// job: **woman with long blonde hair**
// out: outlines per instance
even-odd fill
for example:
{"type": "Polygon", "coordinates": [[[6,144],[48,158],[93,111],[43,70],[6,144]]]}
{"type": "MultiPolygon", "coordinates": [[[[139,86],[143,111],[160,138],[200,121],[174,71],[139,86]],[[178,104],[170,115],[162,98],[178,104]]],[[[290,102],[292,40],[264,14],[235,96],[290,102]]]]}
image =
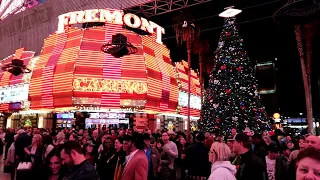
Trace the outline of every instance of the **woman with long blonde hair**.
{"type": "Polygon", "coordinates": [[[32,169],[33,173],[32,174],[36,176],[35,179],[40,179],[43,165],[43,154],[42,137],[40,134],[35,134],[32,139],[32,142],[31,146],[27,147],[24,149],[26,153],[30,159],[32,163],[32,169]]]}
{"type": "Polygon", "coordinates": [[[212,163],[211,172],[210,176],[208,180],[236,180],[235,175],[236,171],[236,167],[229,162],[231,155],[231,151],[227,144],[219,142],[214,142],[211,147],[209,153],[209,161],[212,163]]]}

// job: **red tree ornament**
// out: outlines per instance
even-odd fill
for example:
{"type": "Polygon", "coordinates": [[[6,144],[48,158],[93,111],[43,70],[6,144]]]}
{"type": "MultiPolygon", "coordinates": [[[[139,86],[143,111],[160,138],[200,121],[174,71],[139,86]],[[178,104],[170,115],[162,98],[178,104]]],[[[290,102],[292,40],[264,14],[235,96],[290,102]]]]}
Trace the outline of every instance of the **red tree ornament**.
{"type": "Polygon", "coordinates": [[[242,67],[240,66],[236,68],[239,72],[240,71],[242,70],[242,67]]]}
{"type": "Polygon", "coordinates": [[[225,70],[226,69],[226,65],[222,65],[224,66],[221,66],[221,70],[225,70]]]}

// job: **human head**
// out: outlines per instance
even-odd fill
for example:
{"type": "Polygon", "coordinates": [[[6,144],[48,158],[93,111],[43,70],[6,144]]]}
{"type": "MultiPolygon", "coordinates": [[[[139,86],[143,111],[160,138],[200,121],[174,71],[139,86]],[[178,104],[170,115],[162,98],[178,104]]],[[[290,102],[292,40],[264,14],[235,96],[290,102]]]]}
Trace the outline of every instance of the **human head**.
{"type": "Polygon", "coordinates": [[[104,142],[104,148],[109,149],[113,147],[113,145],[111,137],[107,137],[104,142]]]}
{"type": "Polygon", "coordinates": [[[19,135],[26,132],[25,131],[24,129],[19,129],[21,130],[18,130],[17,134],[19,135]]]}
{"type": "Polygon", "coordinates": [[[115,145],[116,151],[120,151],[123,147],[123,138],[119,137],[115,140],[115,145]]]}
{"type": "Polygon", "coordinates": [[[232,137],[233,135],[234,137],[237,133],[237,130],[234,126],[231,130],[232,137]]]}
{"type": "Polygon", "coordinates": [[[136,149],[141,150],[143,150],[145,146],[145,144],[143,140],[143,135],[136,132],[134,134],[133,132],[132,140],[131,151],[135,151],[136,149]]]}
{"type": "Polygon", "coordinates": [[[254,134],[252,137],[252,143],[256,145],[260,145],[261,143],[265,143],[264,142],[261,135],[259,134],[254,134]]]}
{"type": "Polygon", "coordinates": [[[42,145],[42,136],[39,134],[35,134],[32,139],[32,145],[34,145],[38,146],[42,145]]]}
{"type": "Polygon", "coordinates": [[[119,136],[124,136],[125,132],[124,134],[124,130],[120,130],[119,132],[119,136]]]}
{"type": "Polygon", "coordinates": [[[77,135],[73,133],[73,134],[70,135],[69,138],[70,141],[78,141],[78,136],[77,135]]]}
{"type": "Polygon", "coordinates": [[[160,149],[164,146],[164,143],[162,139],[158,139],[156,145],[157,148],[160,149]]]}
{"type": "Polygon", "coordinates": [[[42,138],[42,144],[47,145],[51,144],[52,145],[53,144],[53,140],[51,136],[49,135],[43,135],[42,138]]]}
{"type": "Polygon", "coordinates": [[[87,144],[87,138],[86,137],[82,137],[81,142],[82,145],[87,144]]]}
{"type": "Polygon", "coordinates": [[[60,141],[64,140],[65,138],[65,134],[64,133],[60,131],[61,132],[58,132],[57,136],[57,140],[60,141]]]}
{"type": "Polygon", "coordinates": [[[15,135],[14,136],[14,141],[16,141],[19,135],[17,134],[15,135]]]}
{"type": "Polygon", "coordinates": [[[196,136],[197,143],[198,142],[203,142],[205,139],[205,137],[203,133],[199,132],[196,136]]]}
{"type": "Polygon", "coordinates": [[[132,137],[129,135],[125,135],[123,139],[123,150],[126,152],[130,152],[132,141],[131,142],[132,137]]]}
{"type": "Polygon", "coordinates": [[[183,136],[179,138],[181,139],[179,140],[181,145],[185,145],[186,144],[186,140],[183,136]]]}
{"type": "Polygon", "coordinates": [[[267,148],[268,154],[269,159],[272,159],[273,160],[278,158],[280,154],[280,150],[278,146],[274,143],[270,143],[272,144],[269,144],[267,148]]]}
{"type": "Polygon", "coordinates": [[[46,159],[46,164],[47,166],[50,170],[53,175],[59,175],[61,167],[62,167],[62,161],[60,157],[60,152],[59,152],[56,150],[52,150],[48,155],[46,159]]]}
{"type": "Polygon", "coordinates": [[[297,159],[296,180],[320,180],[320,175],[319,177],[320,169],[320,152],[319,150],[312,147],[310,147],[300,152],[298,155],[297,159]]]}
{"type": "Polygon", "coordinates": [[[68,141],[63,144],[62,145],[61,149],[62,149],[60,154],[63,164],[67,165],[69,167],[73,167],[71,166],[77,165],[81,163],[80,160],[84,158],[83,154],[82,153],[82,149],[80,144],[74,141],[68,141]]]}
{"type": "Polygon", "coordinates": [[[271,138],[268,136],[264,136],[263,139],[268,146],[271,142],[271,138]]]}
{"type": "Polygon", "coordinates": [[[111,130],[111,135],[115,135],[115,130],[111,130]]]}
{"type": "Polygon", "coordinates": [[[282,155],[286,156],[284,157],[289,157],[292,151],[292,150],[286,147],[283,147],[282,152],[283,150],[283,154],[282,155]]]}
{"type": "Polygon", "coordinates": [[[294,148],[294,144],[290,141],[289,140],[286,144],[287,148],[289,149],[293,149],[294,148]]]}
{"type": "Polygon", "coordinates": [[[286,141],[292,141],[292,140],[291,136],[286,136],[286,141]]]}
{"type": "Polygon", "coordinates": [[[92,134],[93,137],[98,137],[99,133],[98,130],[94,130],[92,134]]]}
{"type": "Polygon", "coordinates": [[[164,142],[165,143],[169,141],[169,137],[170,138],[168,133],[166,132],[162,132],[162,134],[161,138],[164,142]]]}
{"type": "Polygon", "coordinates": [[[306,142],[304,137],[300,137],[298,140],[300,150],[302,151],[303,150],[306,148],[306,142]]]}
{"type": "Polygon", "coordinates": [[[80,129],[78,133],[80,135],[84,134],[83,133],[83,129],[80,129]]]}
{"type": "Polygon", "coordinates": [[[229,160],[231,156],[231,151],[229,147],[224,143],[218,142],[214,142],[211,146],[209,154],[209,160],[211,163],[215,163],[217,161],[229,161],[229,160]]]}
{"type": "Polygon", "coordinates": [[[320,139],[319,137],[314,135],[311,135],[306,138],[306,143],[308,147],[312,147],[318,150],[320,150],[320,139]]]}
{"type": "Polygon", "coordinates": [[[145,142],[146,147],[150,147],[151,143],[151,139],[149,134],[147,133],[146,132],[143,136],[144,144],[145,142]]]}
{"type": "MultiPolygon", "coordinates": [[[[108,136],[108,134],[104,134],[106,135],[101,136],[101,142],[104,142],[108,136]]],[[[110,135],[109,137],[111,137],[110,135]]]]}
{"type": "Polygon", "coordinates": [[[86,147],[86,153],[87,153],[91,154],[92,153],[94,148],[93,145],[94,144],[88,144],[86,147]]]}
{"type": "Polygon", "coordinates": [[[249,136],[243,133],[239,133],[235,136],[235,140],[233,142],[233,152],[235,152],[237,154],[242,154],[248,151],[251,147],[250,141],[249,140],[249,136]]]}

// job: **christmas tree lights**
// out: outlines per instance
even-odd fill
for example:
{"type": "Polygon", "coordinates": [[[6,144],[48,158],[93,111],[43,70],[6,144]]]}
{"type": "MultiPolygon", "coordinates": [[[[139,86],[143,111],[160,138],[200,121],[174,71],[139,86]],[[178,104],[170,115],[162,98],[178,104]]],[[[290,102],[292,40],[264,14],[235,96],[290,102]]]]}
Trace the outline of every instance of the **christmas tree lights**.
{"type": "Polygon", "coordinates": [[[202,131],[211,132],[217,132],[227,137],[230,133],[232,128],[234,127],[242,131],[247,127],[256,132],[260,132],[266,129],[269,129],[269,118],[262,103],[261,104],[260,96],[257,90],[257,80],[255,79],[254,72],[244,47],[242,38],[241,38],[235,25],[235,17],[225,18],[224,27],[221,33],[217,49],[216,50],[215,63],[210,75],[209,86],[206,92],[201,113],[201,118],[199,122],[199,127],[202,131]]]}

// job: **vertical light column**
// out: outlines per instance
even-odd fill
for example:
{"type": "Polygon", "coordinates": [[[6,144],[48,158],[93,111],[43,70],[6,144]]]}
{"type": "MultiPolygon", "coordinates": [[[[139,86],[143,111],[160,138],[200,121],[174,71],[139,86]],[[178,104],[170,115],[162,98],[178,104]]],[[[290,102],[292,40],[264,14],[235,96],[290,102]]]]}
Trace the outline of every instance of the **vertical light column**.
{"type": "MultiPolygon", "coordinates": [[[[111,55],[112,54],[105,53],[104,55],[103,68],[103,79],[118,80],[122,79],[121,78],[121,68],[122,58],[116,58],[111,55]]],[[[102,92],[101,99],[101,106],[104,107],[112,109],[119,108],[120,106],[120,93],[114,92],[102,92]]],[[[111,42],[112,40],[112,35],[123,32],[122,31],[122,24],[117,24],[106,22],[105,27],[105,42],[111,42]]]]}
{"type": "Polygon", "coordinates": [[[68,34],[68,32],[60,34],[58,34],[57,41],[50,57],[44,69],[43,70],[42,77],[43,75],[42,84],[42,94],[41,92],[42,104],[43,108],[54,108],[53,91],[54,71],[61,54],[65,46],[68,34]]]}
{"type": "Polygon", "coordinates": [[[160,101],[162,93],[162,80],[160,70],[157,64],[157,60],[155,56],[153,41],[153,38],[148,36],[143,36],[142,39],[143,48],[145,60],[145,63],[147,71],[147,78],[148,90],[147,95],[146,110],[155,111],[160,111],[160,101]]]}

